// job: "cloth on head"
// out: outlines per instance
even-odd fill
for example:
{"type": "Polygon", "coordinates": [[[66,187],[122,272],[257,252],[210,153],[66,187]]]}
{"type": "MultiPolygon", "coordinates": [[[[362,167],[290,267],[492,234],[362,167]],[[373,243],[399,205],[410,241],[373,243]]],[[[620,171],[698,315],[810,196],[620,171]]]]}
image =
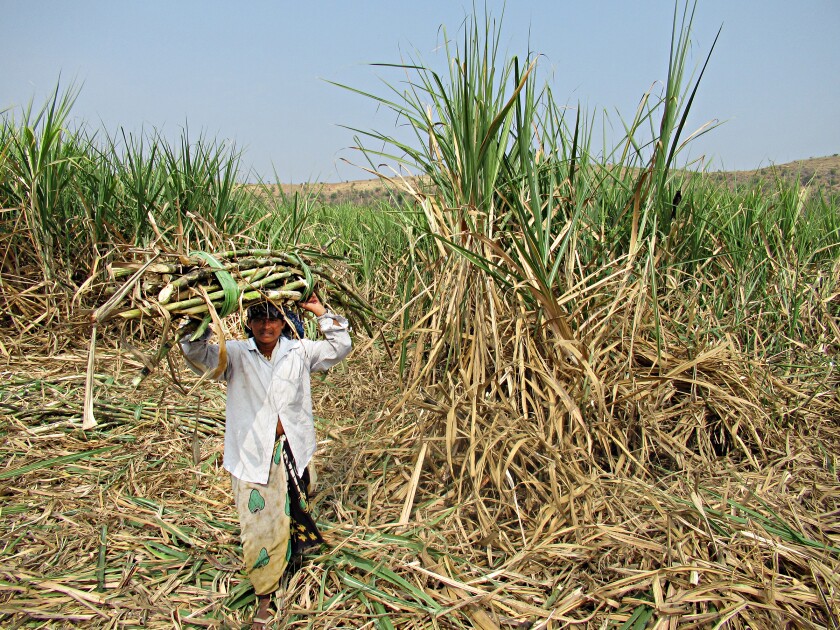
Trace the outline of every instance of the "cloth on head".
{"type": "Polygon", "coordinates": [[[246,314],[247,320],[251,320],[259,318],[264,319],[282,319],[283,316],[279,308],[274,303],[267,301],[252,305],[248,308],[246,314]]]}
{"type": "Polygon", "coordinates": [[[285,321],[287,325],[281,334],[286,337],[291,339],[296,338],[303,338],[305,334],[303,325],[300,319],[294,311],[290,308],[285,306],[279,307],[269,301],[265,301],[251,306],[246,310],[246,328],[249,337],[253,335],[248,324],[251,320],[259,318],[272,319],[281,319],[285,321]]]}

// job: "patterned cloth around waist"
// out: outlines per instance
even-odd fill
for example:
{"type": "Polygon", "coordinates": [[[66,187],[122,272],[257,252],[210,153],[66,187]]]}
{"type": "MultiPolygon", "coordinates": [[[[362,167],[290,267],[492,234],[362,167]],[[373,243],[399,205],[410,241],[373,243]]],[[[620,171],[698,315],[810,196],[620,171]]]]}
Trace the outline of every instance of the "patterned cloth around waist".
{"type": "Polygon", "coordinates": [[[264,484],[246,482],[231,476],[233,492],[240,520],[242,541],[245,564],[256,593],[260,595],[271,593],[277,589],[281,578],[291,562],[308,548],[325,543],[312,516],[308,498],[309,470],[305,470],[302,478],[298,477],[293,456],[284,435],[275,444],[268,481],[264,484]]]}

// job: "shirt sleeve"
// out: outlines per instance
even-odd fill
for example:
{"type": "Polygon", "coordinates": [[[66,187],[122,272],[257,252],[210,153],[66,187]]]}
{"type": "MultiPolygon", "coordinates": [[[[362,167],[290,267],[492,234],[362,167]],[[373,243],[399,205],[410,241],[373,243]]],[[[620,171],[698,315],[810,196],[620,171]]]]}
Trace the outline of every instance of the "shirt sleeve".
{"type": "Polygon", "coordinates": [[[345,358],[352,348],[352,342],[349,332],[349,322],[345,317],[331,312],[327,312],[317,318],[320,329],[325,339],[316,341],[310,341],[308,351],[311,371],[325,371],[345,358]]]}
{"type": "Polygon", "coordinates": [[[216,344],[209,344],[207,338],[203,338],[195,341],[182,340],[180,345],[188,365],[192,371],[201,376],[209,370],[213,370],[219,365],[219,346],[216,344]]]}

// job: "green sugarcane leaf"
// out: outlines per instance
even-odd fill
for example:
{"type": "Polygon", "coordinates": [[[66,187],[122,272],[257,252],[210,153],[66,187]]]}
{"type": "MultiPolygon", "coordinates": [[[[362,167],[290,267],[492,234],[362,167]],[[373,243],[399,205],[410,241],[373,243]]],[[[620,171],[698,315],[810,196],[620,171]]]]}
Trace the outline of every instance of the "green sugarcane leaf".
{"type": "Polygon", "coordinates": [[[45,460],[38,461],[15,469],[0,472],[0,480],[4,479],[8,479],[24,475],[37,470],[63,466],[65,464],[91,458],[103,453],[113,450],[120,447],[120,445],[112,445],[106,447],[45,460]]]}

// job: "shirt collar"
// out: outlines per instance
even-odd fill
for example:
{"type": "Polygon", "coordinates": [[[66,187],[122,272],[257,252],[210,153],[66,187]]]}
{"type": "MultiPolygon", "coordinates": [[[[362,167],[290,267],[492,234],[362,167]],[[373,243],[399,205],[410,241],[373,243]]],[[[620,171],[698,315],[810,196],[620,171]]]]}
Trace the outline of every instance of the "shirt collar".
{"type": "MultiPolygon", "coordinates": [[[[299,344],[299,340],[295,339],[289,339],[285,336],[281,336],[278,341],[278,345],[274,347],[277,354],[277,359],[285,355],[297,344],[299,344]]],[[[255,352],[260,352],[253,337],[249,337],[247,340],[248,350],[255,352]]]]}

